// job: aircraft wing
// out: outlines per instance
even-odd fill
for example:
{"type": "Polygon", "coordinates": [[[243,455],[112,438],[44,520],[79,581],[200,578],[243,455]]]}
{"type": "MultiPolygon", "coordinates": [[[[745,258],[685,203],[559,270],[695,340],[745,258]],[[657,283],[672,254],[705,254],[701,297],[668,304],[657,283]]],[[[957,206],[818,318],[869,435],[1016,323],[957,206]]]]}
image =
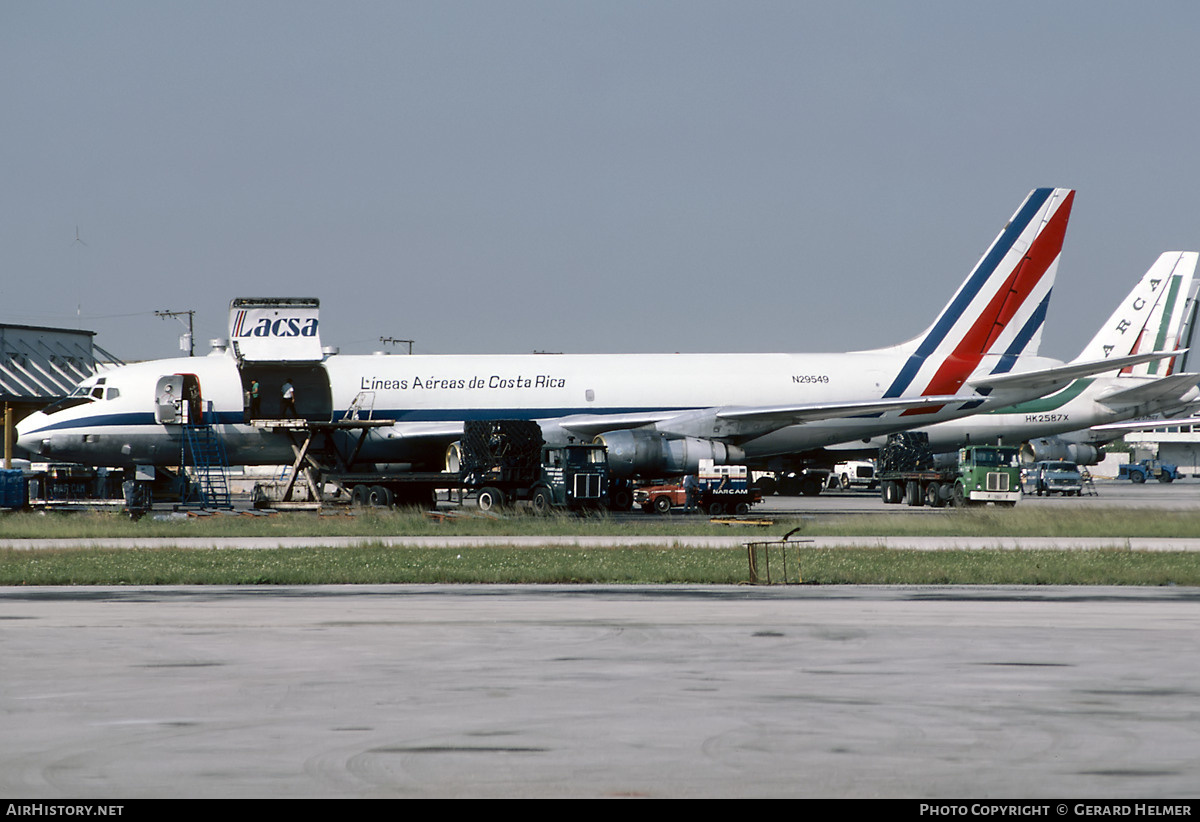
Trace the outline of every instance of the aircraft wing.
{"type": "MultiPolygon", "coordinates": [[[[720,436],[733,437],[753,435],[758,436],[786,426],[821,420],[881,413],[887,411],[943,405],[965,401],[963,396],[938,396],[837,403],[819,403],[799,405],[709,408],[697,409],[673,409],[617,414],[582,414],[540,421],[557,426],[583,440],[606,432],[655,425],[661,430],[668,432],[696,421],[719,422],[722,426],[720,436]]],[[[409,440],[453,440],[462,435],[463,423],[446,421],[434,423],[399,423],[379,435],[390,438],[409,440]]]]}
{"type": "Polygon", "coordinates": [[[939,395],[922,397],[885,399],[859,402],[814,404],[790,406],[746,407],[733,407],[718,409],[715,414],[718,419],[734,422],[755,423],[774,423],[776,428],[816,421],[874,414],[896,410],[903,410],[933,406],[938,407],[972,400],[974,398],[951,395],[939,395]]]}
{"type": "MultiPolygon", "coordinates": [[[[891,411],[938,407],[978,399],[959,395],[937,395],[931,396],[778,406],[716,407],[693,409],[674,409],[616,414],[582,414],[540,421],[554,425],[584,440],[609,431],[638,428],[653,425],[662,433],[711,437],[716,439],[757,437],[788,426],[811,422],[877,414],[891,411]]],[[[397,431],[386,436],[407,439],[452,439],[462,434],[462,423],[397,424],[397,431]]],[[[1121,367],[1109,361],[1107,368],[1121,367]]]]}
{"type": "Polygon", "coordinates": [[[601,414],[586,414],[569,416],[550,421],[573,434],[582,438],[590,438],[607,431],[637,428],[669,419],[681,413],[692,413],[673,410],[644,413],[637,412],[633,413],[605,415],[601,414]]]}
{"type": "Polygon", "coordinates": [[[1178,400],[1200,382],[1200,373],[1181,373],[1154,380],[1142,382],[1134,387],[1114,390],[1113,392],[1098,397],[1098,401],[1112,407],[1120,405],[1136,405],[1148,402],[1164,400],[1178,400]]]}
{"type": "Polygon", "coordinates": [[[888,411],[941,406],[971,399],[953,395],[938,396],[777,406],[724,407],[610,415],[579,415],[555,421],[564,429],[578,436],[591,437],[609,431],[654,425],[664,433],[722,438],[759,436],[787,426],[822,420],[876,414],[888,411]]]}
{"type": "Polygon", "coordinates": [[[1128,366],[1181,355],[1188,349],[1171,350],[1079,363],[1074,362],[1055,367],[1031,371],[990,375],[968,381],[971,387],[980,391],[987,389],[1016,390],[1041,390],[1044,396],[1064,387],[1077,378],[1117,371],[1128,366]]]}

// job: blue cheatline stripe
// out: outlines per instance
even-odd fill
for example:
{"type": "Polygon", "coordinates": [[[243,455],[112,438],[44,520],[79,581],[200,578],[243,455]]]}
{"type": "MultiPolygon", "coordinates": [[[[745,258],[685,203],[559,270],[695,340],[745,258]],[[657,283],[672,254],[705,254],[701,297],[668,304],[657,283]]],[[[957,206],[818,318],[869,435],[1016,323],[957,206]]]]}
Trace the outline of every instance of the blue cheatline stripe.
{"type": "MultiPolygon", "coordinates": [[[[405,410],[401,409],[377,410],[373,414],[375,419],[392,419],[400,423],[433,422],[451,422],[469,420],[504,419],[518,419],[529,420],[584,415],[595,417],[633,413],[659,413],[697,410],[691,407],[625,407],[621,408],[539,408],[405,410]]],[[[37,429],[37,433],[63,429],[91,427],[99,428],[122,426],[159,426],[152,412],[132,412],[77,418],[55,422],[37,429]]],[[[243,411],[210,413],[205,415],[209,424],[226,425],[244,425],[243,411]]],[[[333,419],[341,419],[345,414],[345,409],[335,411],[333,419]]]]}
{"type": "Polygon", "coordinates": [[[697,410],[691,407],[626,407],[622,408],[506,408],[464,409],[401,409],[377,410],[373,413],[376,418],[393,419],[400,423],[431,422],[452,422],[470,420],[511,419],[531,420],[585,415],[595,417],[623,414],[677,412],[697,410]]]}
{"type": "Polygon", "coordinates": [[[977,296],[984,285],[994,273],[996,268],[1054,191],[1052,188],[1041,188],[1031,193],[1016,215],[1005,228],[971,275],[963,289],[938,319],[903,367],[892,384],[883,395],[884,399],[898,397],[906,391],[926,360],[944,340],[948,333],[977,296]]]}
{"type": "Polygon", "coordinates": [[[153,413],[138,412],[140,413],[128,413],[103,415],[65,420],[44,426],[31,433],[41,433],[55,430],[85,427],[97,427],[155,425],[155,418],[153,413]]]}

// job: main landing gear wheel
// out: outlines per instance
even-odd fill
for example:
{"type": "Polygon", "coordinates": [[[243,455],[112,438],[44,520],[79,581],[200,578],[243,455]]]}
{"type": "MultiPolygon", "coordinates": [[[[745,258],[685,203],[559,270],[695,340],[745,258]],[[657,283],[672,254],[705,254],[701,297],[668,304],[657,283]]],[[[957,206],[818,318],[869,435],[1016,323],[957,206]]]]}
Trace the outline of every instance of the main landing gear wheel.
{"type": "Polygon", "coordinates": [[[816,496],[820,494],[822,489],[822,483],[821,479],[815,476],[806,476],[801,480],[800,487],[800,493],[805,496],[816,496]]]}

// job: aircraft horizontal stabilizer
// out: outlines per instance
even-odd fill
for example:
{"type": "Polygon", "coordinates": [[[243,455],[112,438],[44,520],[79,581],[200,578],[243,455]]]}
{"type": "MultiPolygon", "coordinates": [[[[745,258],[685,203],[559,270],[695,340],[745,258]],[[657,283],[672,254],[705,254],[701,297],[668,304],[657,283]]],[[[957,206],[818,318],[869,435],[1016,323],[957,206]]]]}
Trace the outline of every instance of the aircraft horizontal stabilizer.
{"type": "Polygon", "coordinates": [[[1179,400],[1200,382],[1200,373],[1181,373],[1158,379],[1143,382],[1133,387],[1115,390],[1110,393],[1098,397],[1098,401],[1112,407],[1123,405],[1138,405],[1153,401],[1172,400],[1179,400]]]}
{"type": "Polygon", "coordinates": [[[1015,390],[1025,390],[1042,389],[1044,395],[1052,393],[1069,384],[1077,378],[1118,371],[1124,367],[1181,355],[1188,349],[1178,349],[1086,362],[1074,362],[1055,367],[1031,371],[990,375],[969,381],[969,385],[979,392],[988,389],[1015,390]]]}

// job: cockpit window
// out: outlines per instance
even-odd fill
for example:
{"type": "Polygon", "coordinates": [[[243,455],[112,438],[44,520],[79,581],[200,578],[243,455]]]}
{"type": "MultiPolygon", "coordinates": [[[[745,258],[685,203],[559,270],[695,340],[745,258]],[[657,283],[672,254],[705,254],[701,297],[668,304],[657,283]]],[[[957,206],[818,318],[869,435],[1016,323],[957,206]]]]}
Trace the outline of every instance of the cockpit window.
{"type": "Polygon", "coordinates": [[[78,396],[77,392],[47,407],[42,413],[49,415],[81,405],[95,401],[89,396],[78,396]]]}
{"type": "Polygon", "coordinates": [[[110,400],[114,399],[120,396],[120,392],[118,388],[114,387],[107,388],[107,399],[110,400]]]}
{"type": "MultiPolygon", "coordinates": [[[[105,380],[102,378],[95,382],[90,382],[76,386],[67,397],[52,404],[43,410],[44,414],[49,415],[103,398],[105,389],[98,385],[105,380]]],[[[111,391],[116,389],[108,389],[111,391]]]]}

